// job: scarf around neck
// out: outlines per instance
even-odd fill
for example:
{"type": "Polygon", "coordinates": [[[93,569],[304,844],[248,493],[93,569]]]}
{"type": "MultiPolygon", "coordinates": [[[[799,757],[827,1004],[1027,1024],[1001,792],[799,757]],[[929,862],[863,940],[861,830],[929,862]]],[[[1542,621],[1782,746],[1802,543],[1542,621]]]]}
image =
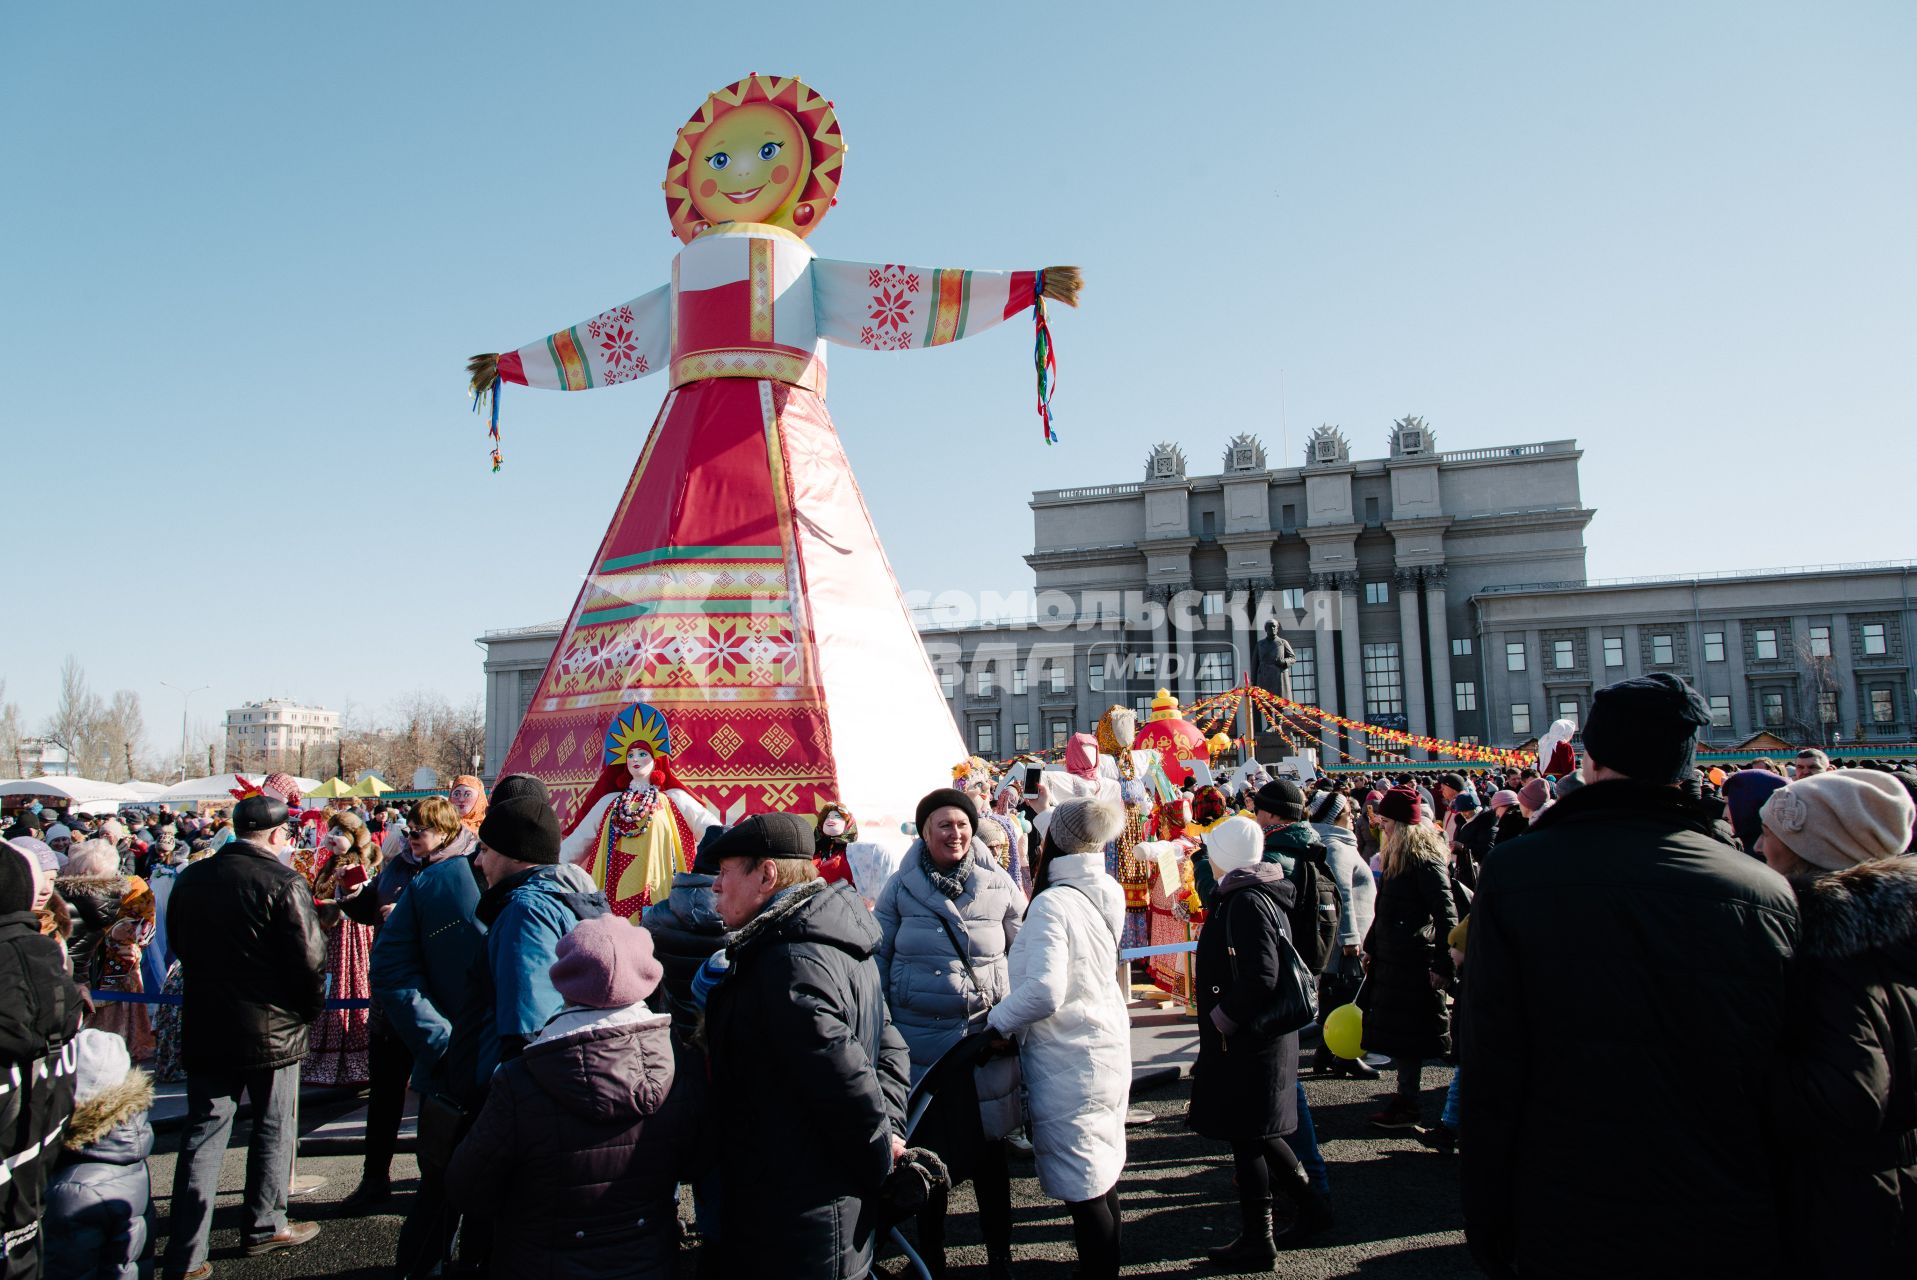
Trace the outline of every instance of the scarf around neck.
{"type": "Polygon", "coordinates": [[[962,858],[950,871],[942,870],[932,858],[927,847],[921,841],[919,851],[920,866],[936,889],[944,896],[954,900],[963,894],[968,880],[973,870],[974,854],[969,846],[962,858]]]}

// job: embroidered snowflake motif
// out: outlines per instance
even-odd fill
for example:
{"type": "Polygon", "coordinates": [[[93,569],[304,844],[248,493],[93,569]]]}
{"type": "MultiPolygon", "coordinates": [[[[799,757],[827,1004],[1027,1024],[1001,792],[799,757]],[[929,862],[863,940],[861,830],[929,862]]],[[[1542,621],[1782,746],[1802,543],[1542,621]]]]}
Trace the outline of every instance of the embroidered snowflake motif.
{"type": "Polygon", "coordinates": [[[911,305],[903,289],[883,288],[872,298],[870,316],[878,329],[902,329],[910,319],[911,305]]]}
{"type": "Polygon", "coordinates": [[[908,293],[917,293],[920,288],[920,278],[916,273],[906,274],[905,281],[905,288],[908,293]]]}

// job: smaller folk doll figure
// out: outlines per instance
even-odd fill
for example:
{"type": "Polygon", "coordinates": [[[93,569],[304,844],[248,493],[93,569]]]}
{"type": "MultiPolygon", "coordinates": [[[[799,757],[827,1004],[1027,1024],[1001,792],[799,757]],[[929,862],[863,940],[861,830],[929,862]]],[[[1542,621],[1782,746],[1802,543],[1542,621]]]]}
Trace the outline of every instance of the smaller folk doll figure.
{"type": "Polygon", "coordinates": [[[818,811],[815,832],[815,861],[822,879],[828,882],[842,882],[857,887],[847,853],[848,846],[858,840],[858,828],[854,816],[836,801],[825,803],[818,811]]]}
{"type": "Polygon", "coordinates": [[[670,729],[663,714],[648,704],[634,703],[622,709],[607,728],[601,777],[583,801],[583,816],[561,846],[561,860],[583,866],[606,895],[614,915],[630,918],[668,897],[674,874],[687,870],[704,832],[720,823],[720,817],[687,792],[671,770],[670,729]]]}

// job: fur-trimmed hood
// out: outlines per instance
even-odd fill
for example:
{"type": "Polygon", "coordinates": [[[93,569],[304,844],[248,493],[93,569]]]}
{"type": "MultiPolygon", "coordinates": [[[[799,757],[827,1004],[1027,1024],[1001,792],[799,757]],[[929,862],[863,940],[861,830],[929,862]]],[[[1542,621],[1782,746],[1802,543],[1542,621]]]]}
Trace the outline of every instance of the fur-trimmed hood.
{"type": "Polygon", "coordinates": [[[1862,863],[1842,871],[1811,877],[1796,877],[1790,880],[1798,900],[1802,954],[1823,959],[1843,959],[1917,940],[1917,856],[1903,855],[1888,859],[1862,863]]]}
{"type": "Polygon", "coordinates": [[[76,1106],[66,1130],[64,1145],[70,1150],[79,1151],[98,1143],[117,1127],[150,1111],[154,1101],[153,1083],[147,1072],[135,1067],[118,1083],[76,1106]]]}

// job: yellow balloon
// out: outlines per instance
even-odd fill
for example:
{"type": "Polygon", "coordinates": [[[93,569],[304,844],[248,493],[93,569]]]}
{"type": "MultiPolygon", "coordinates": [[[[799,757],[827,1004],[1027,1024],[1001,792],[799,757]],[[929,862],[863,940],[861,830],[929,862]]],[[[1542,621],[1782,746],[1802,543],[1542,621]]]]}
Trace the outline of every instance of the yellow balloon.
{"type": "Polygon", "coordinates": [[[1323,1042],[1332,1054],[1342,1059],[1355,1060],[1363,1056],[1362,1039],[1363,1012],[1354,1004],[1347,1004],[1332,1011],[1326,1019],[1323,1029],[1323,1042]]]}

